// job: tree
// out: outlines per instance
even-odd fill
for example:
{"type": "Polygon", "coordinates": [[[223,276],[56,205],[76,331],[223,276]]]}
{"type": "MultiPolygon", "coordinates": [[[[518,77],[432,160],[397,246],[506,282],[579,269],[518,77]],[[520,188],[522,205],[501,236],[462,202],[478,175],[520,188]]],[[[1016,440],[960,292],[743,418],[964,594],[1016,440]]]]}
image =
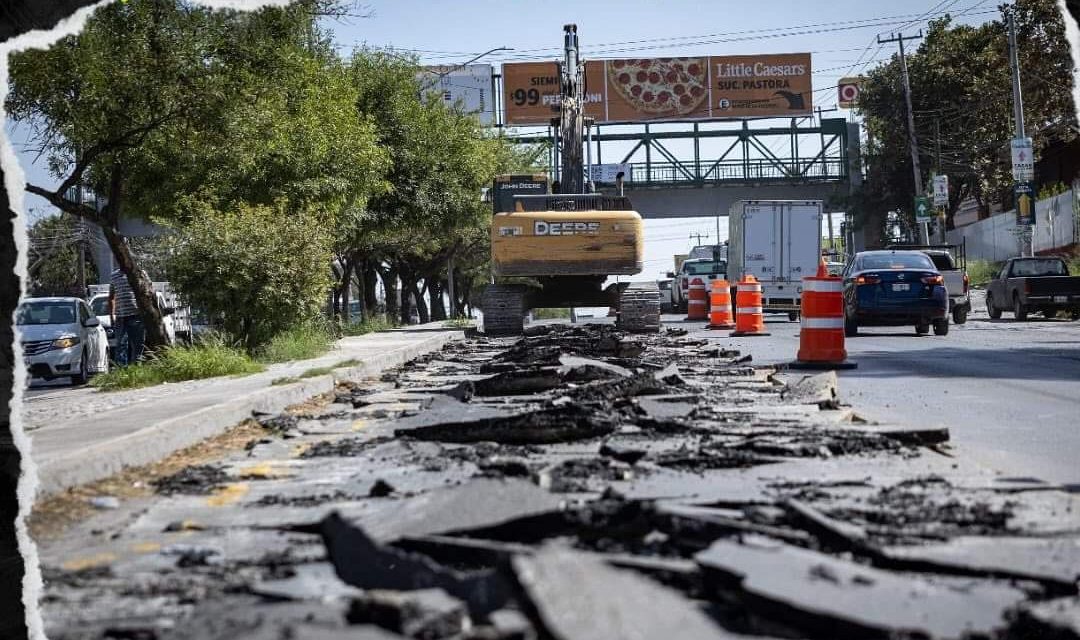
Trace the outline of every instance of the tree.
{"type": "MultiPolygon", "coordinates": [[[[58,295],[84,297],[86,292],[80,290],[77,274],[79,269],[79,255],[78,242],[85,242],[85,235],[76,218],[64,214],[42,218],[28,229],[29,245],[29,257],[27,271],[29,294],[33,296],[53,296],[58,295]]],[[[88,253],[84,253],[84,262],[83,266],[86,283],[97,279],[96,268],[88,253]]]]}
{"type": "Polygon", "coordinates": [[[287,210],[282,201],[272,206],[242,204],[233,209],[223,211],[205,208],[192,217],[192,221],[178,229],[174,239],[169,264],[174,284],[186,299],[212,317],[224,317],[224,330],[239,339],[251,353],[278,333],[300,322],[313,319],[320,314],[330,287],[330,227],[318,214],[308,210],[287,210]]]}
{"type": "MultiPolygon", "coordinates": [[[[907,58],[924,185],[940,154],[940,172],[950,175],[949,221],[961,201],[972,195],[981,202],[1007,202],[1011,197],[1012,182],[1008,142],[1013,136],[1013,110],[1004,13],[1001,19],[974,26],[953,24],[949,15],[931,22],[924,42],[907,58]]],[[[910,225],[914,183],[908,146],[906,117],[898,60],[894,59],[870,71],[861,89],[858,107],[863,116],[869,140],[865,160],[867,180],[852,204],[864,226],[876,232],[883,226],[888,211],[905,211],[910,225]]],[[[1058,137],[1074,135],[1075,110],[1069,88],[1072,64],[1060,11],[1053,0],[1018,0],[1015,4],[1026,128],[1038,151],[1058,137]]]]}
{"type": "Polygon", "coordinates": [[[166,223],[189,220],[206,202],[223,211],[247,202],[268,203],[284,197],[300,207],[331,209],[351,200],[362,201],[382,176],[384,156],[376,147],[370,122],[358,121],[353,110],[343,67],[333,67],[329,44],[314,24],[322,9],[333,4],[319,0],[303,0],[284,8],[267,8],[252,14],[196,8],[180,0],[133,0],[101,7],[79,35],[67,37],[49,50],[24,52],[12,57],[8,113],[32,125],[33,135],[61,184],[56,189],[30,184],[25,189],[42,196],[59,209],[100,226],[109,245],[132,286],[147,329],[148,347],[162,346],[167,341],[150,283],[141,277],[133,255],[116,230],[120,219],[130,214],[166,223]],[[102,196],[107,204],[99,211],[69,199],[69,190],[80,183],[102,196]]]}

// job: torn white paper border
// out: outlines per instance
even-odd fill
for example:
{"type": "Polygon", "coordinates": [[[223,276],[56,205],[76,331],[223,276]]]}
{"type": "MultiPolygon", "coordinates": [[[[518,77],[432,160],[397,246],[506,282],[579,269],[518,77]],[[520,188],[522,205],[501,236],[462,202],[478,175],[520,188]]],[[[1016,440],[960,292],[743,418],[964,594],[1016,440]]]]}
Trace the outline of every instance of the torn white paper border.
{"type": "MultiPolygon", "coordinates": [[[[19,512],[15,524],[19,551],[25,561],[22,594],[28,637],[34,640],[46,640],[39,602],[43,586],[36,545],[29,534],[26,522],[31,510],[38,485],[37,469],[32,459],[31,441],[23,430],[21,408],[26,375],[14,314],[10,319],[15,337],[13,348],[14,370],[12,395],[9,404],[10,428],[15,445],[20,455],[21,472],[18,487],[19,512]]],[[[61,20],[52,29],[31,31],[0,43],[0,120],[7,121],[4,105],[8,90],[8,58],[10,53],[28,49],[45,49],[64,37],[81,31],[89,17],[99,8],[117,0],[104,0],[78,10],[70,16],[61,20]]],[[[0,162],[11,209],[16,213],[13,225],[17,254],[15,271],[20,283],[20,299],[25,290],[27,247],[26,214],[24,210],[24,174],[17,155],[7,135],[5,127],[0,133],[0,162]]],[[[213,9],[255,10],[265,6],[287,6],[291,0],[196,0],[197,4],[213,9]]]]}
{"type": "Polygon", "coordinates": [[[1058,0],[1058,6],[1061,13],[1065,27],[1066,39],[1069,45],[1074,65],[1072,76],[1072,91],[1076,113],[1076,120],[1075,124],[1080,130],[1080,26],[1069,11],[1065,0],[1058,0]]]}

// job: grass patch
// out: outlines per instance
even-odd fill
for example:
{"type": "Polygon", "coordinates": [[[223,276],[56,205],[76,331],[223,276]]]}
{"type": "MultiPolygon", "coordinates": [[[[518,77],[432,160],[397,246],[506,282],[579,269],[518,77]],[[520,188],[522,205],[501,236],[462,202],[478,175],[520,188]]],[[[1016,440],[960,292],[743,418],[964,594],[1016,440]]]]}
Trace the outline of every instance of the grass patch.
{"type": "Polygon", "coordinates": [[[333,338],[328,330],[322,327],[311,325],[301,325],[278,334],[268,343],[259,348],[256,358],[259,362],[268,363],[276,363],[315,358],[327,352],[332,346],[333,338]]]}
{"type": "Polygon", "coordinates": [[[475,326],[475,321],[471,318],[463,317],[459,317],[444,321],[443,326],[447,328],[464,329],[475,326]]]}
{"type": "Polygon", "coordinates": [[[569,308],[537,308],[532,310],[532,316],[535,320],[550,319],[569,319],[571,315],[569,308]]]}
{"type": "Polygon", "coordinates": [[[358,336],[370,333],[384,331],[396,328],[400,325],[396,323],[388,320],[384,317],[379,316],[357,323],[351,323],[342,327],[342,334],[345,336],[358,336]]]}
{"type": "Polygon", "coordinates": [[[1002,263],[996,263],[985,260],[969,260],[967,264],[967,272],[972,286],[986,286],[1001,269],[1002,263]]]}
{"type": "Polygon", "coordinates": [[[90,384],[104,391],[112,391],[150,386],[165,383],[234,375],[246,375],[261,372],[266,368],[252,359],[243,351],[219,339],[203,341],[193,346],[172,346],[150,355],[142,362],[95,376],[90,384]]]}
{"type": "Polygon", "coordinates": [[[361,364],[360,360],[353,358],[340,361],[333,366],[333,368],[341,368],[357,366],[361,364]]]}
{"type": "Polygon", "coordinates": [[[302,379],[316,377],[329,374],[333,372],[334,367],[326,366],[324,367],[319,367],[307,369],[298,376],[302,379]]]}
{"type": "Polygon", "coordinates": [[[287,377],[276,378],[271,381],[271,386],[277,386],[295,383],[300,381],[300,378],[291,376],[287,377]]]}

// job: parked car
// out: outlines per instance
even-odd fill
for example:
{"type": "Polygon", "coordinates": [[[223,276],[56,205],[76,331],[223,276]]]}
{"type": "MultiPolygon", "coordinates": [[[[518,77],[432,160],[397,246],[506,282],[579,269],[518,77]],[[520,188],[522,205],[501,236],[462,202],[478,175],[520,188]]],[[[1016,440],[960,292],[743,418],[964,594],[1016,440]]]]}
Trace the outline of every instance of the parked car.
{"type": "Polygon", "coordinates": [[[971,310],[970,293],[970,280],[966,270],[966,244],[953,245],[943,244],[941,245],[890,245],[887,249],[916,250],[922,251],[928,255],[943,277],[950,302],[950,312],[954,324],[964,324],[971,310]]]}
{"type": "Polygon", "coordinates": [[[108,371],[107,337],[104,329],[86,301],[73,297],[28,298],[19,305],[16,318],[26,365],[31,376],[48,380],[69,376],[74,384],[85,384],[91,375],[108,371]]]}
{"type": "Polygon", "coordinates": [[[727,261],[714,261],[710,259],[687,259],[682,263],[679,274],[671,273],[667,274],[675,281],[672,286],[672,299],[674,312],[681,313],[687,313],[687,306],[689,286],[693,280],[701,280],[708,292],[712,280],[718,278],[726,278],[727,266],[727,261]]]}
{"type": "Polygon", "coordinates": [[[947,335],[949,328],[948,306],[949,302],[943,277],[926,254],[920,251],[877,250],[858,253],[850,262],[844,275],[843,292],[845,311],[845,336],[856,337],[859,326],[893,326],[914,325],[917,334],[927,334],[932,326],[936,335],[947,335]]]}
{"type": "Polygon", "coordinates": [[[674,308],[674,302],[672,298],[673,279],[670,278],[657,281],[660,292],[660,305],[662,313],[672,313],[674,308]]]}
{"type": "MultiPolygon", "coordinates": [[[[89,303],[94,313],[98,318],[107,335],[109,350],[116,350],[118,341],[111,323],[108,300],[108,294],[99,294],[92,297],[89,303]]],[[[161,291],[154,291],[159,310],[163,316],[163,321],[168,339],[170,344],[175,344],[177,339],[176,322],[173,316],[174,308],[168,305],[161,291]]]]}
{"type": "Polygon", "coordinates": [[[1068,312],[1073,319],[1080,319],[1080,276],[1070,276],[1065,260],[1055,257],[1036,257],[1032,258],[1013,258],[1008,260],[994,279],[988,284],[986,298],[987,311],[992,319],[1000,318],[1004,310],[1011,309],[1015,320],[1021,321],[1026,319],[1029,312],[1036,311],[1049,318],[1054,317],[1060,312],[1068,312]]]}

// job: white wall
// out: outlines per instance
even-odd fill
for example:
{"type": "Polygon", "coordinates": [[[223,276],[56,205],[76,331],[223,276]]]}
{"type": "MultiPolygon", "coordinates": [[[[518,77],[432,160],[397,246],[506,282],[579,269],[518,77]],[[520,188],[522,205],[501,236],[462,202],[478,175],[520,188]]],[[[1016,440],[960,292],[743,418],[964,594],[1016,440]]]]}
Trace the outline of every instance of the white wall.
{"type": "MultiPolygon", "coordinates": [[[[959,243],[966,240],[968,259],[980,259],[997,262],[1019,254],[1019,241],[1016,234],[1015,211],[1009,211],[948,232],[947,236],[949,243],[959,243]]],[[[1076,220],[1080,215],[1080,190],[1075,188],[1056,197],[1038,201],[1036,205],[1036,222],[1033,237],[1034,252],[1063,248],[1080,240],[1080,226],[1076,220]]]]}

